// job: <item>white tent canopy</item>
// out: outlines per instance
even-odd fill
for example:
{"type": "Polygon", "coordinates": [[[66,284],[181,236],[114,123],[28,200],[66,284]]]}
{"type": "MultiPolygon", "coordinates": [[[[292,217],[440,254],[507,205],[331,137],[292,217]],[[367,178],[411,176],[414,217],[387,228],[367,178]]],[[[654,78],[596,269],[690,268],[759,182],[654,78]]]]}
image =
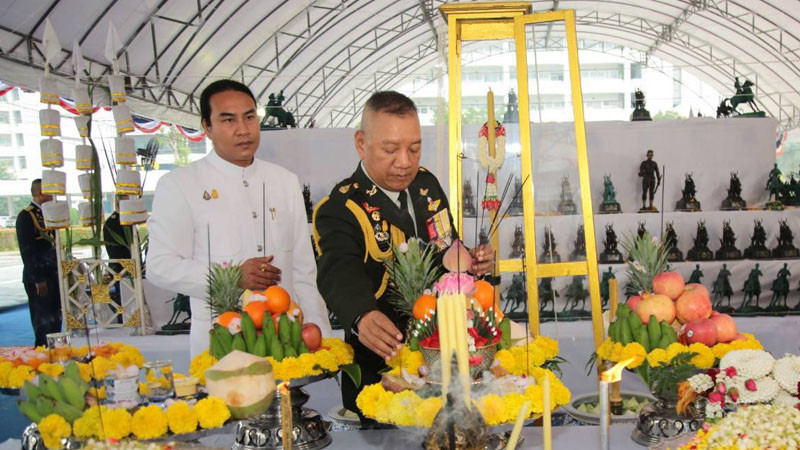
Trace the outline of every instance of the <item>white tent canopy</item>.
{"type": "MultiPolygon", "coordinates": [[[[0,79],[9,83],[35,89],[44,64],[42,41],[46,18],[50,19],[63,48],[52,64],[52,72],[62,78],[61,94],[68,97],[73,73],[71,50],[74,42],[79,42],[85,61],[84,81],[97,81],[112,69],[104,56],[109,23],[116,26],[122,45],[118,53],[121,71],[130,77],[132,107],[137,113],[190,126],[198,127],[198,96],[204,85],[216,78],[231,78],[245,81],[263,104],[270,93],[285,90],[285,104],[303,126],[346,126],[354,124],[365,98],[374,90],[391,88],[402,82],[403,77],[436,63],[438,35],[444,32],[444,23],[436,8],[443,2],[436,0],[4,0],[0,6],[0,79]]],[[[661,60],[687,68],[720,92],[731,92],[735,75],[755,81],[759,106],[786,128],[797,127],[800,112],[800,2],[793,0],[552,0],[532,2],[534,11],[576,9],[579,39],[615,43],[632,49],[643,64],[657,64],[661,60]]]]}

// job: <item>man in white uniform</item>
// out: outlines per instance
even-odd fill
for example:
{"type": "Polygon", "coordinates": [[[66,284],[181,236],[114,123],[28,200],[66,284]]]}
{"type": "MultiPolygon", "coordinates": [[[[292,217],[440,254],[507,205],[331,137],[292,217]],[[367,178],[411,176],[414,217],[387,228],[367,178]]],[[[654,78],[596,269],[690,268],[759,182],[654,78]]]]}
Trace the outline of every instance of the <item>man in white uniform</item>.
{"type": "Polygon", "coordinates": [[[190,295],[192,316],[190,336],[192,358],[208,348],[211,316],[206,300],[209,260],[215,263],[230,262],[242,264],[243,273],[242,288],[260,290],[278,283],[303,310],[306,322],[316,323],[326,337],[331,334],[326,306],[317,289],[315,264],[302,194],[297,176],[283,167],[254,158],[260,139],[259,119],[253,94],[245,85],[231,80],[220,80],[209,85],[202,93],[200,101],[202,126],[215,147],[206,157],[169,173],[159,180],[149,222],[148,279],[159,287],[190,295]]]}

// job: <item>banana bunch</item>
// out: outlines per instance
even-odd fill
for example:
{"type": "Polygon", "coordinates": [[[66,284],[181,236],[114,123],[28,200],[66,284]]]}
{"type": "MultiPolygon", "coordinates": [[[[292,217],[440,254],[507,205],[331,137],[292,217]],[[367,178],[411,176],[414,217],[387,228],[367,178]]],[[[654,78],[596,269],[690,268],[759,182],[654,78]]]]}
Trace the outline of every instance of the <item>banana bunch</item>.
{"type": "Polygon", "coordinates": [[[632,312],[627,305],[620,305],[617,310],[617,319],[609,325],[608,332],[608,336],[615,342],[620,342],[623,346],[632,342],[636,342],[642,345],[648,353],[657,348],[665,349],[671,344],[678,341],[678,336],[670,324],[665,321],[659,322],[654,315],[651,315],[647,324],[643,324],[638,315],[632,312]]]}
{"type": "Polygon", "coordinates": [[[262,357],[270,356],[277,361],[281,361],[285,357],[296,357],[309,351],[302,338],[302,327],[298,319],[291,320],[287,314],[283,313],[279,319],[277,333],[272,319],[264,318],[261,333],[258,332],[251,318],[246,314],[242,314],[241,321],[241,332],[234,335],[225,327],[216,324],[210,334],[210,352],[215,359],[220,360],[234,349],[262,357]]]}
{"type": "Polygon", "coordinates": [[[89,386],[82,378],[76,361],[70,361],[67,365],[63,374],[56,379],[44,373],[38,373],[38,385],[26,380],[23,388],[27,399],[18,401],[18,410],[33,422],[38,423],[45,417],[51,414],[58,414],[71,424],[76,420],[81,417],[86,406],[85,395],[89,386]]]}

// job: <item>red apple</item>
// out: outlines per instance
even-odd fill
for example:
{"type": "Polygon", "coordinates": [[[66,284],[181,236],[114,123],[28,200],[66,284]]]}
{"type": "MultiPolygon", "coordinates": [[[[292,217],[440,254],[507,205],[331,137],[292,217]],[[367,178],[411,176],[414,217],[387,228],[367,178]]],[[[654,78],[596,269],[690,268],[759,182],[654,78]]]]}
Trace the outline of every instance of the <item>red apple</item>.
{"type": "Polygon", "coordinates": [[[626,303],[629,308],[631,311],[635,311],[640,302],[644,299],[642,296],[637,295],[629,298],[628,299],[626,303]]]}
{"type": "Polygon", "coordinates": [[[670,324],[675,319],[676,311],[673,301],[665,295],[656,294],[647,297],[638,304],[635,311],[643,323],[648,323],[650,315],[655,315],[658,322],[665,321],[670,324]]]}
{"type": "Polygon", "coordinates": [[[686,345],[697,343],[701,343],[710,347],[714,345],[718,342],[717,329],[713,321],[709,319],[701,319],[688,322],[681,327],[681,341],[686,343],[686,345]]]}
{"type": "Polygon", "coordinates": [[[717,329],[718,341],[727,343],[735,339],[738,334],[737,326],[733,318],[726,314],[712,314],[709,320],[711,320],[715,325],[717,329]]]}
{"type": "Polygon", "coordinates": [[[677,299],[683,292],[685,283],[680,273],[672,271],[668,271],[657,274],[652,281],[652,288],[654,293],[657,294],[665,295],[672,300],[677,299]]]}
{"type": "Polygon", "coordinates": [[[737,333],[736,337],[732,340],[741,341],[745,341],[747,340],[747,336],[746,336],[742,333],[737,333]]]}
{"type": "Polygon", "coordinates": [[[680,322],[684,324],[693,320],[706,319],[710,317],[712,312],[712,307],[707,289],[703,285],[694,283],[686,286],[682,295],[680,295],[675,303],[677,313],[677,317],[680,322]]]}
{"type": "Polygon", "coordinates": [[[309,351],[313,351],[320,347],[322,340],[322,336],[320,328],[316,324],[312,323],[307,323],[302,326],[301,336],[305,344],[309,351]]]}

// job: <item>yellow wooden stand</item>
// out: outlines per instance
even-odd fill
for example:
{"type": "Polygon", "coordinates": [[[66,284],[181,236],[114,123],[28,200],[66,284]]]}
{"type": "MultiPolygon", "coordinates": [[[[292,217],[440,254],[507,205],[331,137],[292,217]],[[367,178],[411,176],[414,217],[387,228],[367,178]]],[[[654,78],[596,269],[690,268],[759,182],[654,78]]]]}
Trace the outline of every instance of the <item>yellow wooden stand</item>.
{"type": "MultiPolygon", "coordinates": [[[[538,278],[587,275],[588,280],[595,347],[599,347],[603,340],[602,313],[588,165],[574,11],[566,10],[531,14],[531,2],[471,2],[441,5],[440,10],[448,25],[449,123],[449,180],[452,213],[458,230],[463,232],[460,157],[462,153],[461,100],[461,65],[462,43],[467,41],[515,39],[519,109],[522,180],[528,179],[522,190],[525,244],[525,253],[528,259],[526,266],[529,322],[531,331],[535,336],[540,333],[539,318],[538,278]],[[534,193],[535,181],[532,176],[532,167],[527,51],[525,29],[529,24],[564,23],[569,57],[569,66],[581,199],[581,214],[583,219],[586,247],[586,261],[543,264],[537,263],[536,252],[534,193]]],[[[523,272],[523,262],[518,259],[498,260],[499,272],[523,272]]]]}

